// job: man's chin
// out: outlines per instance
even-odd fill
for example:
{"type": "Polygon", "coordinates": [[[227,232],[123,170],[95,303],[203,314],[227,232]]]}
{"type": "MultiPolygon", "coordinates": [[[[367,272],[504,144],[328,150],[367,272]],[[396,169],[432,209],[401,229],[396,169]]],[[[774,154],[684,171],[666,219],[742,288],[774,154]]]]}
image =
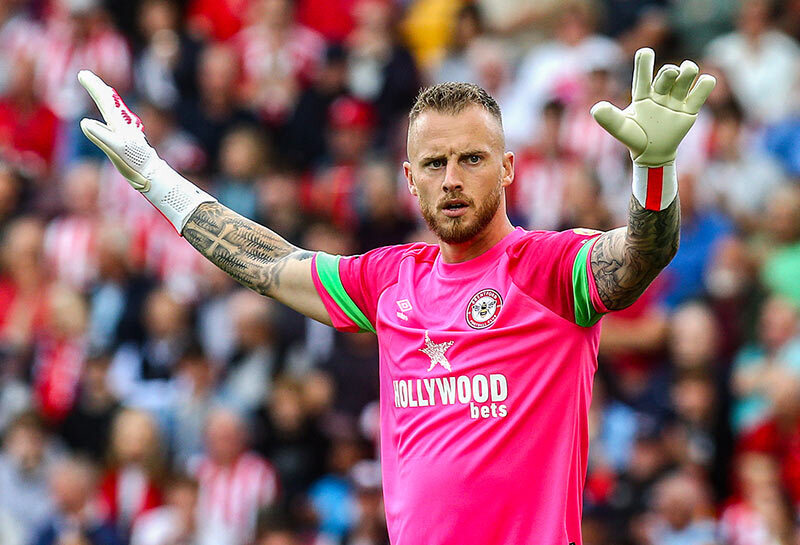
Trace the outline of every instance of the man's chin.
{"type": "Polygon", "coordinates": [[[463,217],[456,217],[437,221],[435,225],[428,224],[431,229],[442,242],[449,244],[461,244],[470,241],[481,231],[475,223],[464,220],[463,217]]]}

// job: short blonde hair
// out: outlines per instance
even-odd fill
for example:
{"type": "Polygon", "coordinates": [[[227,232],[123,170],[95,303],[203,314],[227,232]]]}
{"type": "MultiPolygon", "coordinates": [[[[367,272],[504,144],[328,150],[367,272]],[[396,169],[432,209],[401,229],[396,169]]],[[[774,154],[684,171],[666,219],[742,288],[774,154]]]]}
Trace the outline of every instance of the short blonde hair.
{"type": "Polygon", "coordinates": [[[457,114],[470,106],[475,105],[483,108],[495,117],[502,127],[502,117],[500,107],[494,98],[486,91],[477,85],[463,82],[446,82],[422,89],[418,95],[409,115],[409,124],[413,124],[414,120],[422,113],[427,110],[453,115],[457,114]]]}

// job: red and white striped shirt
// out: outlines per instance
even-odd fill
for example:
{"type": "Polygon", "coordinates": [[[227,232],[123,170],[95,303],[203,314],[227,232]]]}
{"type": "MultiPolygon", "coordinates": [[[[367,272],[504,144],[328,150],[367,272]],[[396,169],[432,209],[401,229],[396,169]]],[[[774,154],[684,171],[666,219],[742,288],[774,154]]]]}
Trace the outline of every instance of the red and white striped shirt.
{"type": "Polygon", "coordinates": [[[43,86],[45,99],[52,110],[63,119],[74,119],[85,112],[90,104],[89,96],[79,84],[75,75],[82,69],[89,69],[99,74],[110,84],[122,92],[128,87],[131,79],[131,58],[127,43],[121,35],[109,27],[101,25],[92,29],[89,37],[84,41],[80,42],[73,38],[73,30],[68,22],[53,19],[47,28],[42,43],[38,46],[37,73],[43,86]]]}
{"type": "Polygon", "coordinates": [[[274,503],[278,495],[278,484],[277,473],[268,461],[256,453],[246,451],[232,466],[222,466],[207,458],[203,458],[197,466],[196,474],[199,484],[200,496],[198,504],[198,518],[201,525],[230,537],[230,543],[243,545],[254,537],[258,512],[263,508],[274,503]]]}
{"type": "Polygon", "coordinates": [[[99,232],[99,224],[92,218],[82,216],[70,215],[52,220],[46,229],[44,243],[45,254],[57,279],[66,283],[75,289],[82,290],[86,289],[97,274],[97,240],[99,232]]]}

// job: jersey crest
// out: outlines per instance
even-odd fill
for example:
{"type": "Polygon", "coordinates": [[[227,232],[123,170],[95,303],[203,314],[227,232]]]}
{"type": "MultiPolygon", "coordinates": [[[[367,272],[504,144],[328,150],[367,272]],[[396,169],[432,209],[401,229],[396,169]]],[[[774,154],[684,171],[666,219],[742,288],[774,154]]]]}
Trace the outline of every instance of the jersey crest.
{"type": "Polygon", "coordinates": [[[467,306],[465,317],[468,325],[474,329],[484,329],[490,326],[495,322],[503,304],[502,298],[496,290],[492,289],[483,289],[476,293],[470,300],[467,306]]]}

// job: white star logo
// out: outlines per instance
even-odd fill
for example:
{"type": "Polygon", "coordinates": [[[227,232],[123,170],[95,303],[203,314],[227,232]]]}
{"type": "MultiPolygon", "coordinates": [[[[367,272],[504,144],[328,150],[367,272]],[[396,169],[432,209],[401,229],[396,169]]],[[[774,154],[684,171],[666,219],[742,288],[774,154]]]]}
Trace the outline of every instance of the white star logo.
{"type": "Polygon", "coordinates": [[[431,371],[437,363],[441,365],[448,371],[452,371],[450,364],[445,355],[445,353],[454,343],[454,341],[449,341],[441,343],[434,343],[430,338],[426,329],[425,334],[425,347],[418,350],[429,356],[431,360],[431,364],[428,371],[431,371]]]}

